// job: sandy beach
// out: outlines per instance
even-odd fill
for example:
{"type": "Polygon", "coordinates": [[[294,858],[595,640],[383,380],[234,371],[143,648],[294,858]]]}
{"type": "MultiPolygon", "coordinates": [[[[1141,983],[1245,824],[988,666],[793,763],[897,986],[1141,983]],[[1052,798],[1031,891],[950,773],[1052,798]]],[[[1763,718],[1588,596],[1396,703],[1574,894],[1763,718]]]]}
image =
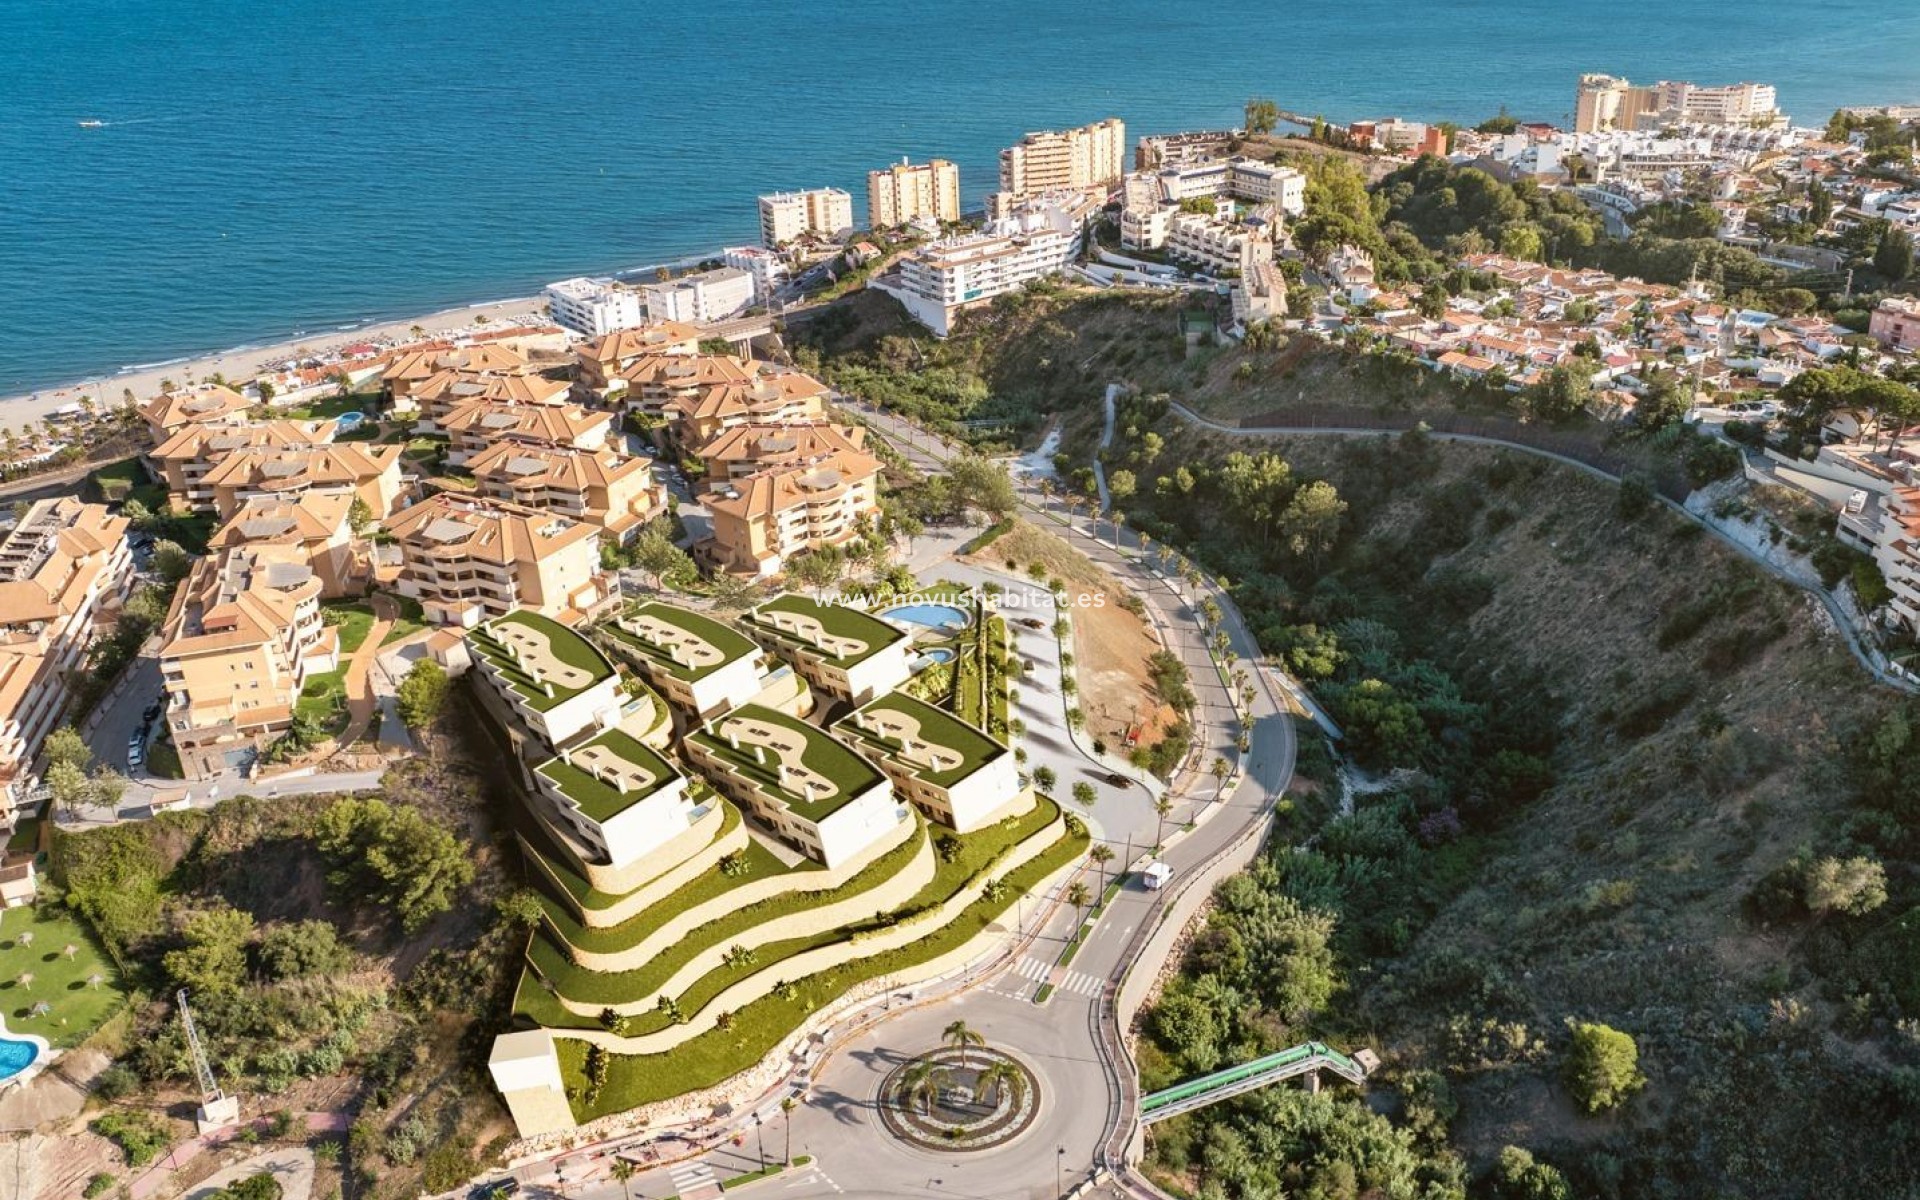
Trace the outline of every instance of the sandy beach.
{"type": "Polygon", "coordinates": [[[267,346],[200,358],[161,367],[109,375],[35,393],[23,393],[0,399],[0,428],[22,428],[90,394],[98,403],[118,404],[129,388],[139,404],[160,393],[162,379],[184,384],[218,372],[233,383],[241,383],[270,368],[296,358],[324,357],[345,347],[370,343],[390,345],[413,340],[412,330],[417,326],[428,335],[444,335],[513,323],[524,318],[545,318],[545,301],[537,296],[488,302],[419,317],[372,324],[356,330],[329,332],[267,346]]]}

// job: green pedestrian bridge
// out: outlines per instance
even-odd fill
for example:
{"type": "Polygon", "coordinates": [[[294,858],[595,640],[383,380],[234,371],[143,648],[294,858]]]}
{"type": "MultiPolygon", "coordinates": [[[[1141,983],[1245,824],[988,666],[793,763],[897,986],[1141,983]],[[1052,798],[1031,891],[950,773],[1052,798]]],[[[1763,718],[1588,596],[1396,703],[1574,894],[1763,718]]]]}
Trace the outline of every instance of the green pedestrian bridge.
{"type": "Polygon", "coordinates": [[[1141,1126],[1149,1125],[1289,1078],[1328,1069],[1351,1082],[1360,1084],[1376,1062],[1372,1054],[1363,1050],[1350,1057],[1318,1042],[1309,1042],[1235,1066],[1223,1069],[1142,1097],[1139,1109],[1141,1126]]]}

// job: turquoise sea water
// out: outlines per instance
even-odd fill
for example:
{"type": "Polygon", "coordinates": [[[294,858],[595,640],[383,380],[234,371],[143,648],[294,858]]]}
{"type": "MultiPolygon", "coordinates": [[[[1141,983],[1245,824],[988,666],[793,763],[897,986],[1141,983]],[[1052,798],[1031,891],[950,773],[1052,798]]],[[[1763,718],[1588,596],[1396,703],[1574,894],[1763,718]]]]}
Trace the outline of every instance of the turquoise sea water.
{"type": "Polygon", "coordinates": [[[0,50],[0,394],[142,364],[531,291],[552,278],[636,267],[755,238],[758,191],[836,183],[864,202],[864,172],[902,154],[958,160],[970,208],[992,187],[997,150],[1025,131],[1120,114],[1134,133],[1231,124],[1248,94],[1342,119],[1385,115],[1477,121],[1504,102],[1520,115],[1563,121],[1581,70],[1703,82],[1774,81],[1789,112],[1816,122],[1841,103],[1920,102],[1920,4],[1866,0],[1616,3],[1359,0],[1337,5],[1225,6],[1125,0],[1096,3],[718,0],[672,5],[623,0],[414,0],[6,0],[0,50]]]}

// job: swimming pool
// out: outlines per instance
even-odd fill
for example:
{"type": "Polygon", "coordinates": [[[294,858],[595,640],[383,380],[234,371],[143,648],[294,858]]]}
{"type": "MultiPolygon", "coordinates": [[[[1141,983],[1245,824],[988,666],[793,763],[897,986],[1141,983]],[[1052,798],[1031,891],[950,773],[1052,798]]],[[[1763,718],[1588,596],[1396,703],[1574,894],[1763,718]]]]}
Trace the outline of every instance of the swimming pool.
{"type": "Polygon", "coordinates": [[[931,603],[921,603],[901,606],[885,610],[880,615],[887,618],[919,625],[938,630],[956,630],[966,628],[972,620],[966,611],[954,605],[931,603]]]}
{"type": "Polygon", "coordinates": [[[37,1059],[41,1051],[39,1045],[34,1042],[10,1037],[0,1037],[0,1082],[11,1079],[21,1073],[37,1059]]]}
{"type": "Polygon", "coordinates": [[[364,424],[366,418],[364,412],[352,411],[340,414],[336,419],[337,423],[337,432],[345,432],[355,429],[364,424]]]}
{"type": "Polygon", "coordinates": [[[934,663],[945,663],[952,662],[956,656],[956,652],[951,647],[938,647],[927,650],[922,656],[934,663]]]}

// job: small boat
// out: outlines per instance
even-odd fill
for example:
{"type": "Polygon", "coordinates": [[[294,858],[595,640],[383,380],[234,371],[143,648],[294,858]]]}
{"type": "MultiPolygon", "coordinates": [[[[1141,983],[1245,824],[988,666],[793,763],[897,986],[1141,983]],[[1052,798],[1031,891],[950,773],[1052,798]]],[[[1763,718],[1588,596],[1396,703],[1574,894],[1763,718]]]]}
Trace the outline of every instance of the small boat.
{"type": "Polygon", "coordinates": [[[86,129],[95,129],[104,127],[106,123],[103,121],[95,119],[87,119],[78,121],[78,127],[86,129]]]}

